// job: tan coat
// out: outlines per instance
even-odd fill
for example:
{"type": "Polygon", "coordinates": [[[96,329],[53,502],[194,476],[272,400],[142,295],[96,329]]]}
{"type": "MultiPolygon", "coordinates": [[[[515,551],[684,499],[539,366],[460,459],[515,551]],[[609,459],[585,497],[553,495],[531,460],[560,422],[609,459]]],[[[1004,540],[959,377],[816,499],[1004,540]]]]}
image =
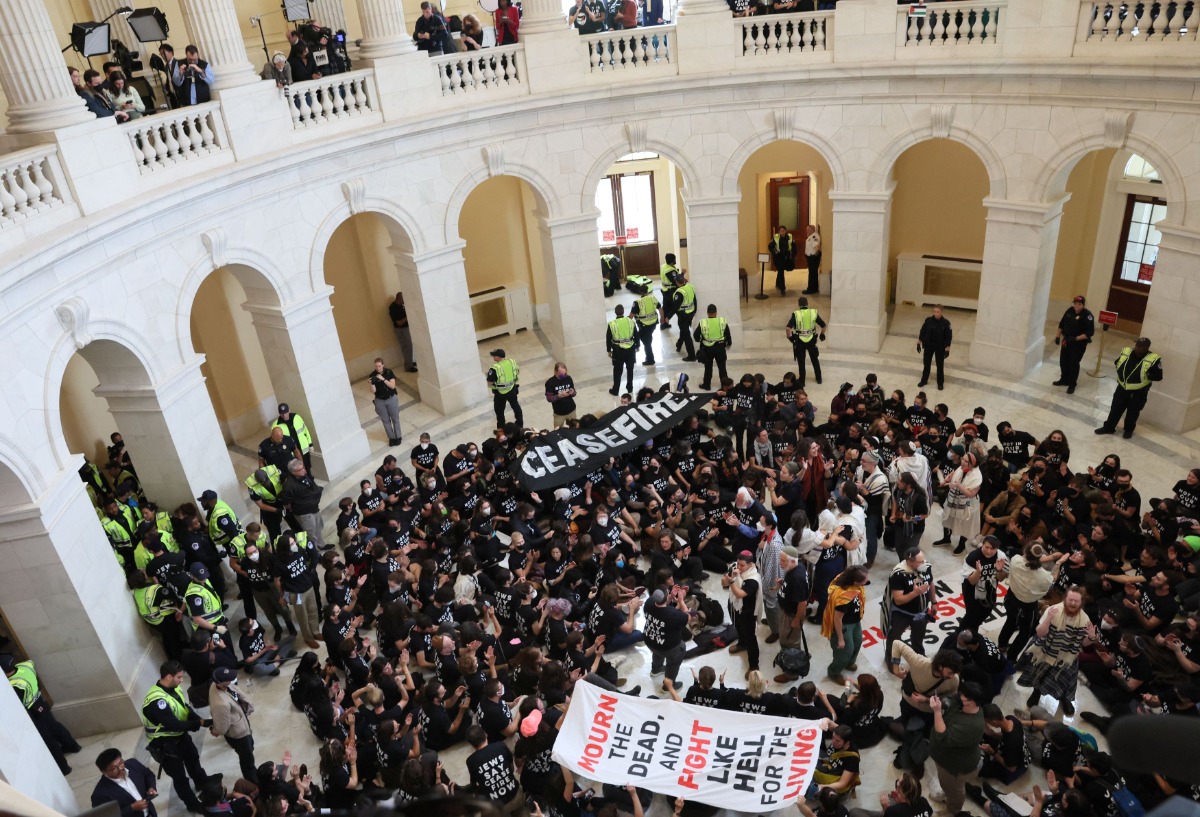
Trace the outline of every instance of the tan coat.
{"type": "MultiPolygon", "coordinates": [[[[236,739],[248,736],[252,732],[248,717],[243,711],[229,690],[222,691],[215,684],[211,687],[210,698],[210,710],[213,723],[213,729],[219,734],[225,737],[236,739]]],[[[250,703],[248,698],[239,691],[237,696],[247,703],[250,703]]],[[[253,711],[253,705],[249,708],[253,711]]]]}

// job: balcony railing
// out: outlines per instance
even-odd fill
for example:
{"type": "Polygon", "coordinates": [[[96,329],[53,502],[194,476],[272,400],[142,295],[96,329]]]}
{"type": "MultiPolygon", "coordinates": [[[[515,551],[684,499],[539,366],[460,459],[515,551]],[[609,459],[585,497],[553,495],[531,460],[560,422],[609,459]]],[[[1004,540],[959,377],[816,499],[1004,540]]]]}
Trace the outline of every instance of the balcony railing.
{"type": "Polygon", "coordinates": [[[676,35],[676,28],[672,24],[643,28],[613,31],[584,35],[580,39],[586,44],[590,71],[594,73],[670,66],[671,62],[670,49],[676,35]]]}
{"type": "Polygon", "coordinates": [[[1134,43],[1139,44],[1197,42],[1197,30],[1200,26],[1200,3],[1195,0],[1163,0],[1159,2],[1110,3],[1082,0],[1080,7],[1080,25],[1076,43],[1134,43]]]}
{"type": "Polygon", "coordinates": [[[476,51],[448,54],[430,58],[430,63],[437,74],[443,96],[448,96],[506,88],[527,87],[524,78],[526,72],[524,46],[519,43],[476,51]]]}
{"type": "Polygon", "coordinates": [[[374,81],[373,69],[364,69],[334,75],[319,79],[296,83],[284,89],[285,97],[288,101],[294,130],[319,126],[332,122],[349,120],[378,110],[374,81]]]}
{"type": "Polygon", "coordinates": [[[62,182],[62,172],[58,162],[57,146],[49,145],[22,151],[4,156],[0,164],[0,229],[25,220],[64,204],[69,199],[62,182]]]}
{"type": "Polygon", "coordinates": [[[121,125],[129,140],[133,155],[141,173],[149,173],[225,150],[225,131],[219,102],[211,102],[136,119],[121,125]]]}
{"type": "Polygon", "coordinates": [[[926,6],[902,6],[898,8],[897,44],[900,48],[985,46],[996,45],[999,39],[1001,13],[1006,12],[1006,0],[990,0],[986,2],[949,2],[926,6]]]}
{"type": "Polygon", "coordinates": [[[769,16],[765,18],[735,18],[734,23],[741,34],[742,56],[760,56],[794,54],[812,54],[831,50],[834,13],[830,11],[820,11],[769,16]]]}

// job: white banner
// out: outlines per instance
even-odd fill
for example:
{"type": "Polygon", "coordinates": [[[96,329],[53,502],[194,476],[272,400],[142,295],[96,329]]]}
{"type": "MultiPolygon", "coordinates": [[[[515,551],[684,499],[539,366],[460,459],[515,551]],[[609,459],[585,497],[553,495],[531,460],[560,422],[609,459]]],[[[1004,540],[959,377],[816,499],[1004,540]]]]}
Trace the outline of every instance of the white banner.
{"type": "Polygon", "coordinates": [[[555,760],[573,772],[591,780],[622,786],[630,784],[675,798],[679,797],[742,812],[764,813],[791,805],[804,796],[817,761],[821,743],[820,722],[731,712],[666,700],[652,700],[611,693],[580,680],[575,685],[569,710],[552,752],[555,760]]]}

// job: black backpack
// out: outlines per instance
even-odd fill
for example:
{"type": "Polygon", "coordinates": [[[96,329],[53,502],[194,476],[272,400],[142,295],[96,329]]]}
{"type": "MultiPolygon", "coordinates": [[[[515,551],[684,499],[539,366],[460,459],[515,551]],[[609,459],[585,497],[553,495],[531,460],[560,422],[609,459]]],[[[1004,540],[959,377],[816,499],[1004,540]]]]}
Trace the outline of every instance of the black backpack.
{"type": "Polygon", "coordinates": [[[773,661],[773,665],[778,667],[785,673],[805,678],[809,673],[811,668],[811,655],[808,649],[806,637],[803,627],[800,627],[802,647],[788,647],[781,649],[773,661]]]}

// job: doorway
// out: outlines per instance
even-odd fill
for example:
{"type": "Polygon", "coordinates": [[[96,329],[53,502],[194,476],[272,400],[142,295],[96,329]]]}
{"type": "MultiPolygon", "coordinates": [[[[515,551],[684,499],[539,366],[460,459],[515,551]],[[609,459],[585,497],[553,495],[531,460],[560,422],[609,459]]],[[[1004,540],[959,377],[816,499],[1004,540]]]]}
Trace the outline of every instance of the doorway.
{"type": "Polygon", "coordinates": [[[1126,198],[1124,217],[1106,305],[1106,310],[1118,312],[1118,329],[1139,334],[1153,278],[1161,234],[1154,225],[1167,216],[1167,201],[1147,195],[1128,194],[1126,198]]]}
{"type": "Polygon", "coordinates": [[[655,171],[648,170],[611,174],[601,178],[594,201],[600,213],[598,225],[602,253],[620,256],[624,275],[657,276],[660,265],[655,193],[655,171]]]}
{"type": "Polygon", "coordinates": [[[768,198],[770,213],[770,228],[773,236],[781,225],[786,227],[799,245],[803,245],[806,238],[805,232],[809,222],[809,193],[810,177],[804,176],[774,178],[769,181],[768,198]]]}

